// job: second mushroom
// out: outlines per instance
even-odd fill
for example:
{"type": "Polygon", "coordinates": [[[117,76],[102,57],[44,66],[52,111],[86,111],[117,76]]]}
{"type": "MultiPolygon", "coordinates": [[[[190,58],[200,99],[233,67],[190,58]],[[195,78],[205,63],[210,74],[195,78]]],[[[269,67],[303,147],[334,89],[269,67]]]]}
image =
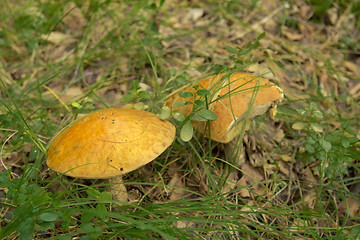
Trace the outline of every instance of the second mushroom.
{"type": "MultiPolygon", "coordinates": [[[[210,130],[209,132],[207,122],[193,121],[193,127],[202,134],[207,135],[210,131],[210,138],[215,141],[222,143],[227,143],[227,152],[235,150],[235,144],[234,138],[239,135],[242,129],[246,130],[251,120],[255,117],[264,114],[267,112],[272,120],[275,117],[277,104],[283,100],[284,95],[282,90],[277,86],[266,79],[248,74],[244,73],[239,73],[227,74],[223,73],[218,75],[209,77],[202,80],[197,83],[197,89],[208,89],[211,93],[209,103],[209,110],[212,110],[217,116],[217,120],[209,122],[210,130]]],[[[177,92],[169,98],[166,105],[171,108],[176,101],[195,101],[194,97],[187,99],[182,99],[177,92]]],[[[184,106],[172,109],[180,112],[186,116],[192,112],[192,105],[184,105],[184,106]]],[[[195,93],[195,89],[192,86],[182,91],[195,93]]],[[[238,160],[237,165],[241,165],[242,160],[238,160]]]]}

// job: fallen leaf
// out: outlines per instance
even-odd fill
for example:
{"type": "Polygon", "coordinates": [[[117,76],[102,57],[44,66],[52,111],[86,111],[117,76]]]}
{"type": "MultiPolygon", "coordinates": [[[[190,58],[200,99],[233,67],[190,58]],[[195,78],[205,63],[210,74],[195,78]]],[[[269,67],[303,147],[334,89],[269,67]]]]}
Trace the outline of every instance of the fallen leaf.
{"type": "Polygon", "coordinates": [[[308,5],[302,5],[300,8],[300,15],[302,18],[307,20],[311,18],[314,12],[312,6],[308,5]]]}
{"type": "Polygon", "coordinates": [[[347,61],[345,61],[344,64],[345,67],[352,72],[352,74],[358,75],[359,73],[359,66],[353,62],[347,61]]]}
{"type": "Polygon", "coordinates": [[[281,27],[281,29],[282,33],[286,36],[285,37],[292,41],[296,41],[300,40],[304,38],[304,35],[300,33],[296,32],[293,30],[285,26],[281,27]]]}
{"type": "Polygon", "coordinates": [[[73,39],[71,35],[65,33],[59,32],[55,32],[55,31],[48,34],[43,34],[41,37],[42,39],[52,43],[55,44],[70,44],[74,42],[76,40],[74,39],[73,39]]]}
{"type": "Polygon", "coordinates": [[[273,138],[276,142],[280,143],[278,142],[281,142],[285,135],[284,131],[282,130],[284,129],[278,129],[273,136],[273,138]]]}
{"type": "Polygon", "coordinates": [[[280,155],[280,157],[283,161],[288,162],[295,162],[295,158],[294,160],[291,156],[287,155],[280,155]]]}
{"type": "Polygon", "coordinates": [[[234,189],[235,189],[238,179],[238,176],[237,171],[234,171],[230,173],[227,178],[226,182],[223,187],[222,189],[222,193],[226,194],[227,193],[228,193],[234,189]]]}
{"type": "Polygon", "coordinates": [[[332,25],[335,25],[337,23],[338,19],[338,12],[337,8],[333,7],[329,9],[326,12],[326,16],[329,21],[332,25]]]}
{"type": "Polygon", "coordinates": [[[244,174],[238,182],[238,185],[242,186],[246,186],[246,188],[242,188],[238,191],[242,197],[249,197],[253,194],[249,190],[249,189],[256,193],[257,195],[261,195],[264,193],[265,189],[261,184],[256,184],[264,180],[264,176],[262,172],[257,168],[252,167],[248,164],[244,164],[241,169],[241,172],[244,174]]]}
{"type": "Polygon", "coordinates": [[[84,94],[82,88],[78,87],[71,87],[69,88],[65,91],[63,95],[61,95],[61,99],[65,102],[71,101],[75,99],[75,98],[83,95],[84,94]]]}
{"type": "Polygon", "coordinates": [[[314,209],[316,201],[317,195],[315,190],[313,190],[309,191],[309,192],[305,194],[303,201],[304,201],[305,205],[312,209],[314,209]]]}
{"type": "Polygon", "coordinates": [[[86,19],[79,8],[78,8],[74,2],[70,2],[66,7],[64,11],[65,11],[66,15],[65,16],[62,20],[68,29],[77,31],[86,25],[87,21],[86,19]]]}
{"type": "Polygon", "coordinates": [[[170,180],[166,186],[166,190],[168,193],[169,197],[169,201],[172,202],[180,199],[183,198],[186,191],[184,189],[185,187],[180,166],[174,162],[169,165],[168,175],[172,178],[170,180]]]}
{"type": "Polygon", "coordinates": [[[282,172],[285,176],[289,178],[290,176],[290,169],[287,163],[283,161],[279,161],[278,164],[280,172],[282,172]]]}
{"type": "Polygon", "coordinates": [[[346,216],[348,211],[349,216],[352,218],[359,217],[360,215],[360,202],[355,198],[351,196],[349,196],[345,202],[345,200],[339,204],[339,212],[341,212],[346,216]]]}

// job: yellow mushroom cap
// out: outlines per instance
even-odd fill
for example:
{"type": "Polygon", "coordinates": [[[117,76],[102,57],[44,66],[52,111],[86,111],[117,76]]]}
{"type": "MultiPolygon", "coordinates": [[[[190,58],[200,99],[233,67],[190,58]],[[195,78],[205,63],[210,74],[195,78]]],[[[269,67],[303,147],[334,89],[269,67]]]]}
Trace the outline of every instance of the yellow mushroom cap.
{"type": "Polygon", "coordinates": [[[132,171],[153,160],[171,145],[175,137],[175,128],[170,122],[162,120],[154,114],[149,112],[132,109],[120,109],[110,108],[93,113],[75,122],[55,135],[48,150],[47,165],[53,170],[60,173],[64,173],[69,176],[83,178],[108,178],[132,171]]]}
{"type": "MultiPolygon", "coordinates": [[[[234,139],[240,132],[242,121],[250,107],[249,120],[266,112],[271,108],[275,109],[277,103],[281,102],[283,98],[283,91],[272,83],[266,79],[244,73],[235,73],[223,79],[224,73],[216,76],[212,76],[204,79],[198,82],[199,89],[206,89],[210,90],[211,94],[209,109],[213,111],[217,116],[217,120],[210,121],[211,139],[218,142],[227,143],[234,139]]],[[[194,121],[192,126],[205,135],[207,132],[207,124],[204,122],[194,121]]],[[[192,105],[187,105],[174,109],[181,112],[186,116],[192,111],[192,105]]],[[[173,103],[180,100],[184,101],[177,93],[167,100],[167,106],[171,107],[173,103]]],[[[195,93],[194,89],[191,87],[182,91],[195,93]]],[[[198,99],[193,97],[189,99],[185,99],[185,101],[193,101],[198,99]]],[[[273,118],[277,111],[272,110],[270,114],[273,118]]]]}

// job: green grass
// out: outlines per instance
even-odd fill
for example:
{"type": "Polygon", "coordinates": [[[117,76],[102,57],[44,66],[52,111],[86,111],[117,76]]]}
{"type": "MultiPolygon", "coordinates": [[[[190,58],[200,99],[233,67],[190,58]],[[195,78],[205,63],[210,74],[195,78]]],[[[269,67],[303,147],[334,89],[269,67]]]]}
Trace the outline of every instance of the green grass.
{"type": "MultiPolygon", "coordinates": [[[[325,22],[323,13],[330,8],[313,1],[316,8],[322,7],[309,22],[305,20],[298,21],[300,15],[288,8],[279,0],[280,11],[263,23],[274,11],[256,1],[229,1],[222,3],[207,1],[124,1],[120,3],[113,1],[17,1],[4,1],[0,2],[0,158],[0,207],[1,239],[153,239],[355,239],[360,238],[360,222],[358,209],[360,195],[356,190],[360,184],[359,147],[359,91],[352,91],[359,83],[359,72],[343,66],[359,59],[359,42],[354,36],[359,33],[351,18],[359,9],[355,1],[343,20],[344,27],[337,37],[326,42],[333,26],[325,22]],[[236,162],[224,152],[224,146],[210,141],[196,133],[190,142],[181,141],[180,134],[184,119],[170,119],[178,128],[177,139],[169,149],[153,162],[125,176],[124,180],[129,192],[130,202],[122,204],[112,201],[105,181],[76,179],[58,175],[47,168],[45,163],[47,146],[52,136],[77,117],[102,108],[122,106],[127,103],[157,114],[162,114],[165,99],[173,92],[210,74],[235,71],[252,72],[257,75],[271,76],[284,90],[286,99],[280,104],[276,122],[272,122],[261,116],[254,120],[243,142],[246,152],[248,164],[262,174],[261,180],[236,166],[236,162]],[[304,35],[300,41],[289,40],[283,27],[304,35]],[[246,175],[248,183],[244,186],[239,180],[246,175]],[[263,26],[272,19],[275,25],[263,26]],[[255,28],[259,22],[263,29],[255,28]]],[[[347,10],[342,1],[328,1],[339,6],[339,16],[347,10]]]]}

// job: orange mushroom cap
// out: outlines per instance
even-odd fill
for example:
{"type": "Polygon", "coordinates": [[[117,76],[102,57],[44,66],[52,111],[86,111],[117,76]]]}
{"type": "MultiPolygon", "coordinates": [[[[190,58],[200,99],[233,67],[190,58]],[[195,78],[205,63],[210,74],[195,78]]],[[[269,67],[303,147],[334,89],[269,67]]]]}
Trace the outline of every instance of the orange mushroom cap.
{"type": "Polygon", "coordinates": [[[156,115],[152,113],[144,111],[132,109],[120,109],[110,108],[93,113],[71,124],[60,132],[51,140],[51,144],[48,150],[47,165],[53,170],[73,177],[88,178],[108,178],[129,172],[138,168],[153,160],[171,145],[175,137],[175,127],[170,122],[162,120],[156,115]]]}
{"type": "MultiPolygon", "coordinates": [[[[209,107],[217,116],[217,120],[210,122],[211,139],[218,142],[227,143],[234,139],[240,133],[241,125],[248,111],[250,110],[249,119],[251,119],[266,112],[271,108],[275,109],[277,103],[281,102],[284,95],[282,90],[266,79],[244,73],[234,73],[226,77],[225,73],[209,77],[202,80],[197,83],[199,89],[207,89],[211,91],[210,98],[211,96],[209,107]]],[[[196,96],[185,100],[176,93],[165,102],[167,106],[171,108],[174,102],[182,100],[195,102],[201,97],[196,96]]],[[[207,123],[193,120],[193,126],[203,134],[207,134],[207,123]]],[[[193,105],[185,105],[174,109],[182,113],[186,116],[192,112],[193,105]]],[[[196,91],[192,86],[182,91],[195,93],[196,91]]],[[[275,116],[275,110],[271,113],[275,116]]]]}

